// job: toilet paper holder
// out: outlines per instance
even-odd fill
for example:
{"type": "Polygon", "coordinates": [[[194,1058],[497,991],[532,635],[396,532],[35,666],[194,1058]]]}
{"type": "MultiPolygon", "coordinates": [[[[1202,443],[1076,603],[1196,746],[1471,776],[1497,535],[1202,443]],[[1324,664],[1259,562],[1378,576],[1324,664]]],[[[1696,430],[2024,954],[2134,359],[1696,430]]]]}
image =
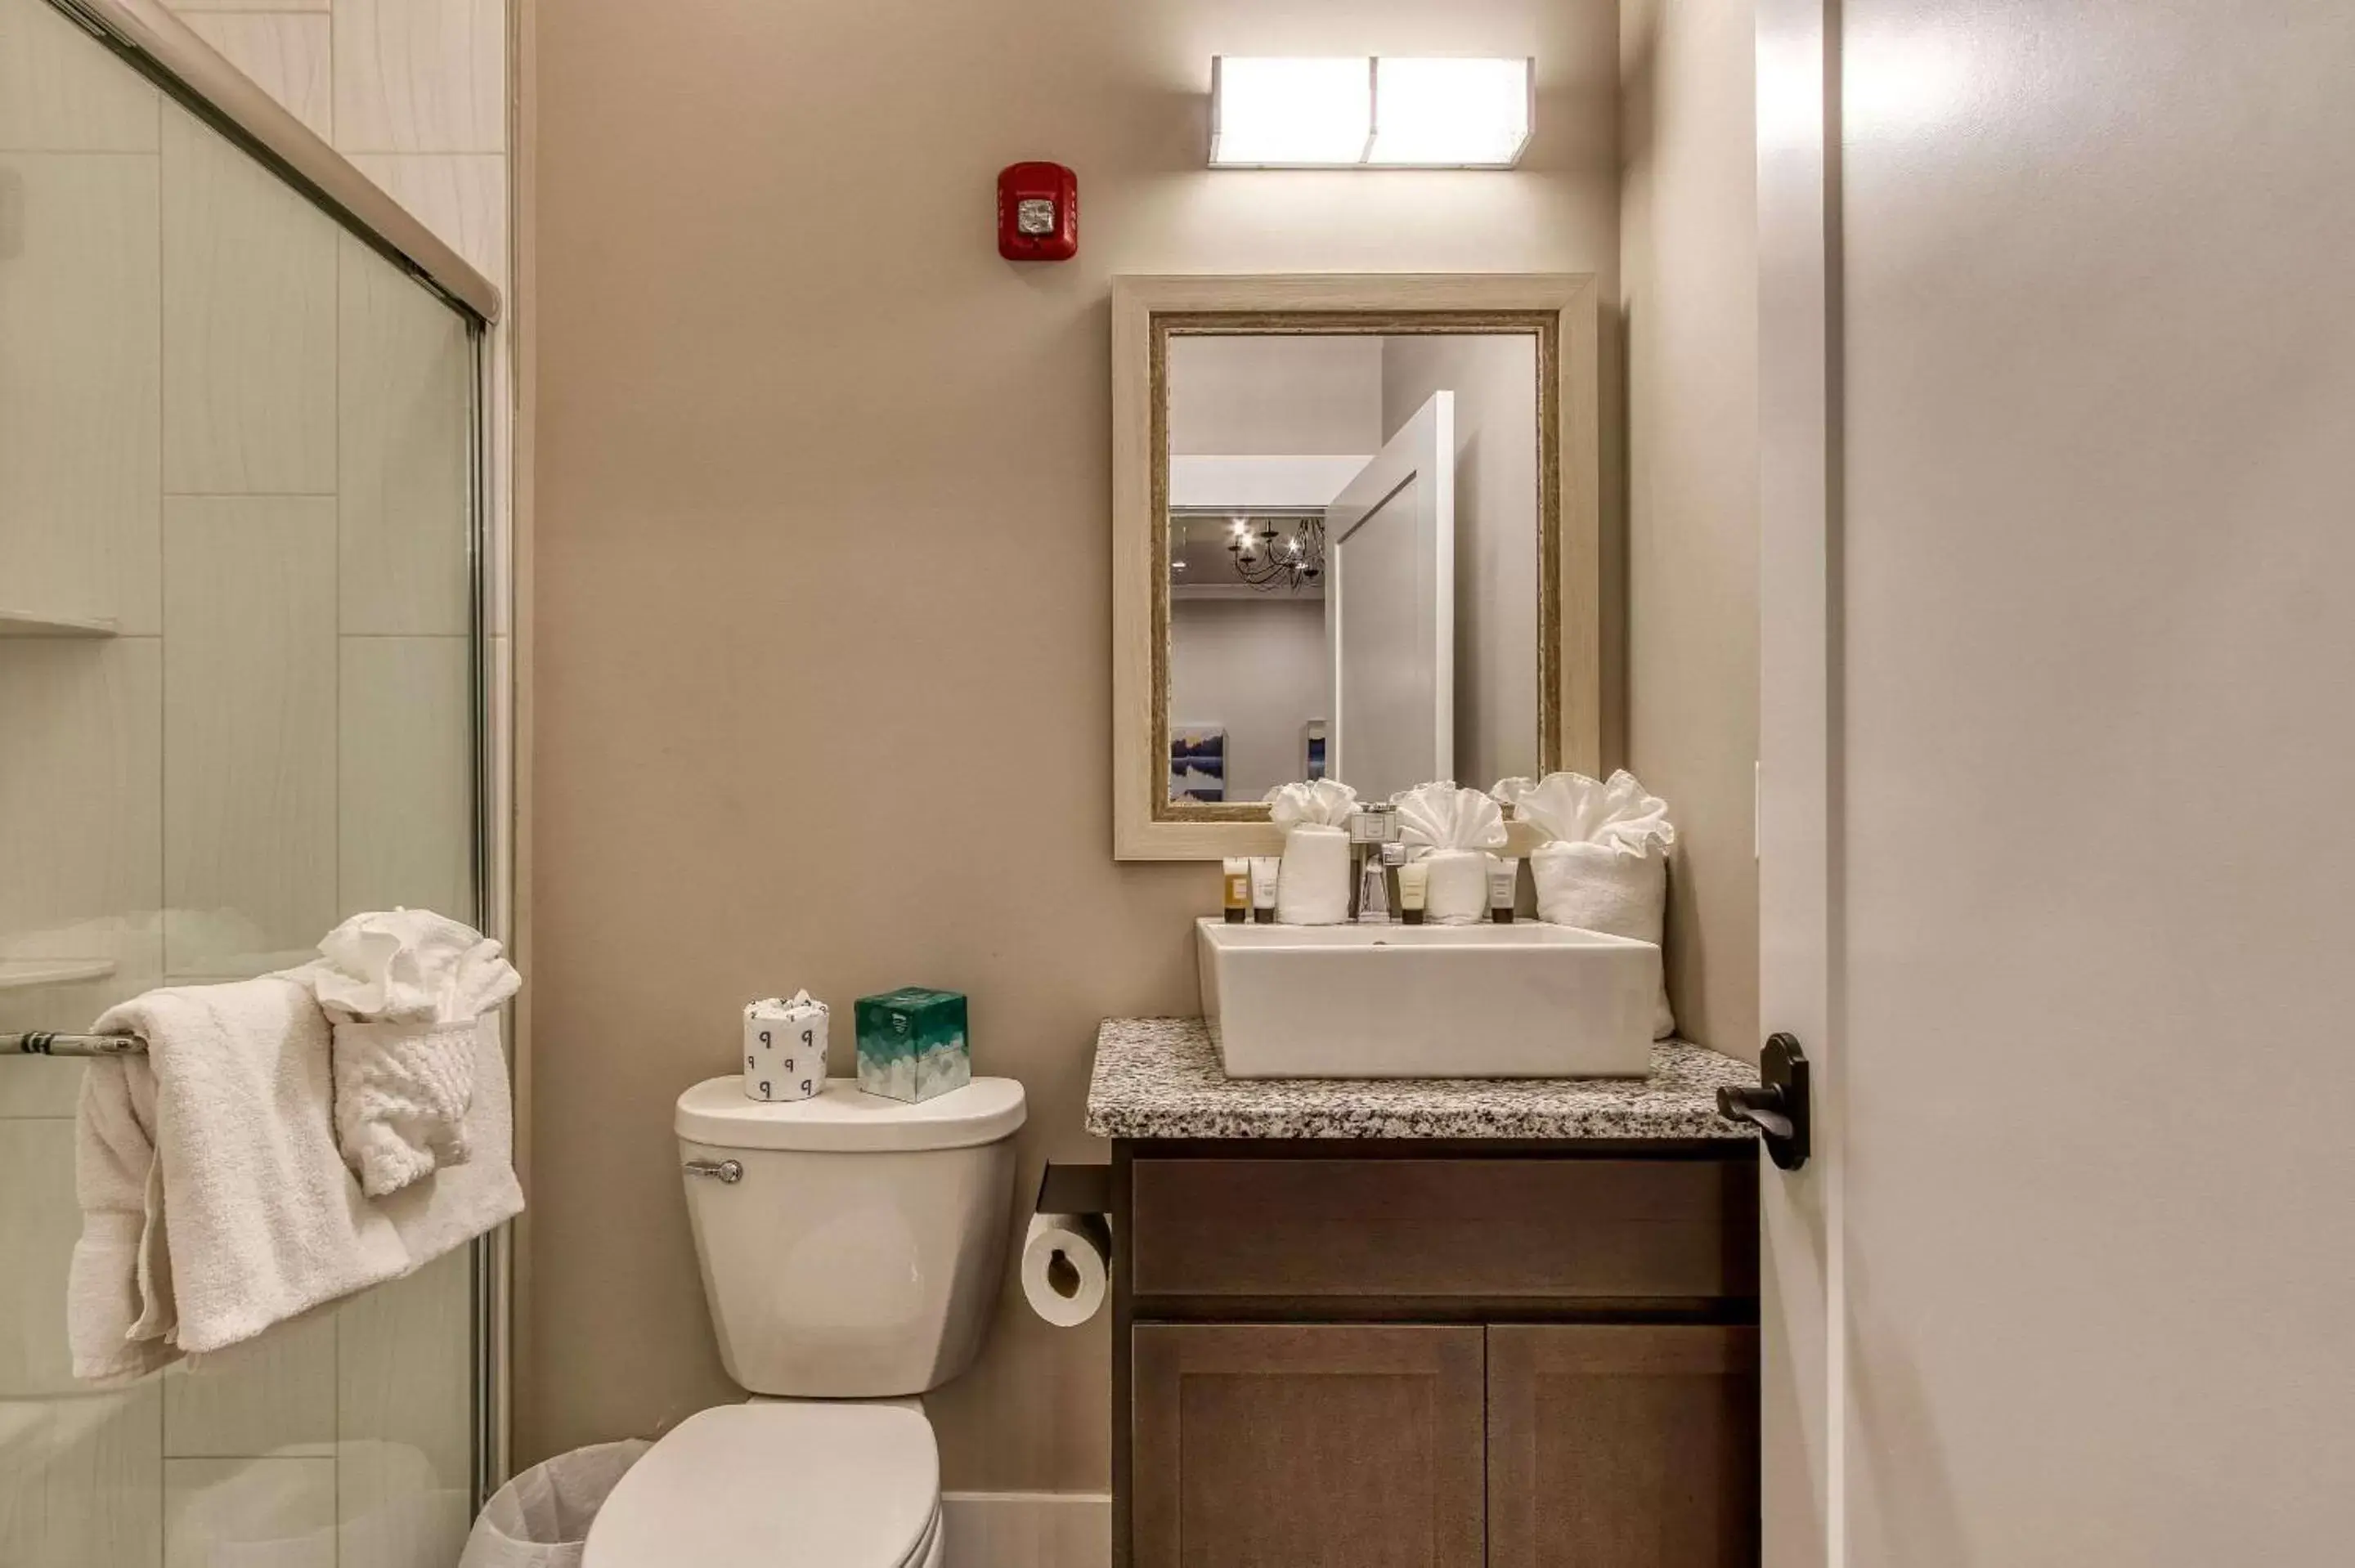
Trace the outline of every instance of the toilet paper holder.
{"type": "Polygon", "coordinates": [[[1103,1163],[1060,1163],[1050,1160],[1044,1168],[1032,1213],[1057,1214],[1100,1214],[1108,1216],[1112,1207],[1111,1166],[1103,1163]]]}
{"type": "Polygon", "coordinates": [[[1018,1268],[1023,1293],[1032,1311],[1055,1327],[1073,1330],[1100,1313],[1113,1292],[1114,1245],[1108,1212],[1113,1190],[1108,1165],[1060,1165],[1050,1162],[1042,1172],[1033,1212],[1025,1225],[1018,1268]]]}

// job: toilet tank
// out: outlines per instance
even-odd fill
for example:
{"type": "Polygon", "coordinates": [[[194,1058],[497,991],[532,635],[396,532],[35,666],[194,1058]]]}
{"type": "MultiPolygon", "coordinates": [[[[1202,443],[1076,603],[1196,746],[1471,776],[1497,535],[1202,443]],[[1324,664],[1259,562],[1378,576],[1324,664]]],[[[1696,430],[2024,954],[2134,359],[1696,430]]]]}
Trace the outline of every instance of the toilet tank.
{"type": "Polygon", "coordinates": [[[922,1393],[960,1374],[978,1353],[1001,1292],[1015,1210],[1013,1139],[1026,1113],[1019,1082],[988,1077],[913,1106],[861,1092],[853,1078],[830,1079],[820,1096],[789,1103],[750,1100],[734,1075],[698,1084],[678,1098],[675,1119],[686,1195],[706,1297],[723,1363],[733,1381],[753,1393],[792,1397],[862,1398],[922,1393]]]}

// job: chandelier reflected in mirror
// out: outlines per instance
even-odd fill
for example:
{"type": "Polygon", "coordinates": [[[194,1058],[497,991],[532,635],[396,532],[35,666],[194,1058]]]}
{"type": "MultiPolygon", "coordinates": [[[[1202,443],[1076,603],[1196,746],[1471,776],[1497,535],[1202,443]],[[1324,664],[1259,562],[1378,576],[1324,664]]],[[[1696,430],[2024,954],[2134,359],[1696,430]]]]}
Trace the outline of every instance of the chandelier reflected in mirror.
{"type": "MultiPolygon", "coordinates": [[[[1325,567],[1325,535],[1321,514],[1216,514],[1226,524],[1220,535],[1227,559],[1225,571],[1215,571],[1209,550],[1174,551],[1171,567],[1173,581],[1208,587],[1220,581],[1241,584],[1263,592],[1288,591],[1295,593],[1320,587],[1325,567]]],[[[1189,510],[1171,515],[1173,541],[1188,536],[1206,545],[1203,534],[1182,528],[1182,520],[1199,519],[1198,529],[1211,521],[1211,517],[1189,510]]]]}
{"type": "Polygon", "coordinates": [[[1226,546],[1237,575],[1252,588],[1269,591],[1280,588],[1295,591],[1320,579],[1324,565],[1323,529],[1321,519],[1304,517],[1287,520],[1282,528],[1273,518],[1234,518],[1226,546]]]}

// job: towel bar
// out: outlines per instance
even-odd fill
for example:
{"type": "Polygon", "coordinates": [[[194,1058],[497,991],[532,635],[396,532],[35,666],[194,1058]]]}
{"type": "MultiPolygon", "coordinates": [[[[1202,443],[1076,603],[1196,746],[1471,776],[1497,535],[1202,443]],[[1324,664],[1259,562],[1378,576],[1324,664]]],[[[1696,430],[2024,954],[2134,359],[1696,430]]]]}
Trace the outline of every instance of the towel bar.
{"type": "Polygon", "coordinates": [[[69,1057],[101,1057],[144,1054],[146,1048],[144,1040],[130,1034],[80,1034],[48,1032],[34,1032],[22,1033],[0,1033],[0,1054],[18,1054],[69,1057]]]}

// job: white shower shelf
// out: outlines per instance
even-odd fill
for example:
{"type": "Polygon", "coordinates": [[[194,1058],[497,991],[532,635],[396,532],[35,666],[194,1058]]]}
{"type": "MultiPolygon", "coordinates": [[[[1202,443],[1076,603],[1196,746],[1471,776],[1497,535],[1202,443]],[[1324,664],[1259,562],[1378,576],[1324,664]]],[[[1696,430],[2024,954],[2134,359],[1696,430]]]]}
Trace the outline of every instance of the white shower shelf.
{"type": "Polygon", "coordinates": [[[0,991],[12,991],[68,984],[105,978],[115,972],[114,962],[105,959],[0,959],[0,991]]]}
{"type": "Polygon", "coordinates": [[[0,606],[0,638],[109,638],[118,634],[118,622],[112,619],[49,615],[0,606]]]}

